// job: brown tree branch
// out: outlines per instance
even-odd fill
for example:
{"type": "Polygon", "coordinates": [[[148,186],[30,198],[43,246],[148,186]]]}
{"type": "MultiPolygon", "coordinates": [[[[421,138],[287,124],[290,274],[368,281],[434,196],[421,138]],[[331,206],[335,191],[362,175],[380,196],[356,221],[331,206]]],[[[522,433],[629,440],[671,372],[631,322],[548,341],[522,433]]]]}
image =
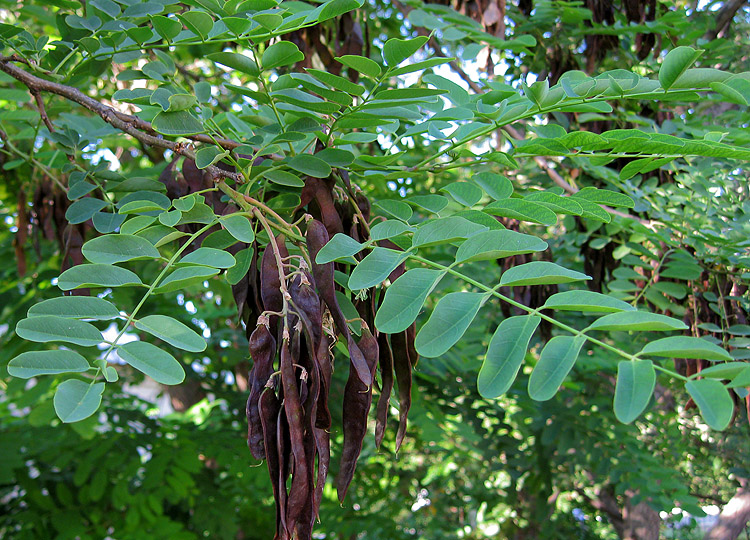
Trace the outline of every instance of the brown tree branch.
{"type": "MultiPolygon", "coordinates": [[[[42,92],[46,92],[58,95],[79,104],[98,115],[109,124],[148,145],[168,149],[175,153],[194,160],[196,156],[189,146],[159,137],[149,122],[132,115],[125,114],[90,97],[75,88],[40,78],[25,71],[13,64],[20,59],[12,57],[0,57],[0,69],[15,79],[24,84],[35,97],[42,92]]],[[[229,178],[239,182],[243,181],[242,174],[225,171],[215,166],[211,166],[207,169],[214,177],[223,178],[229,178]]],[[[196,141],[214,144],[214,140],[206,135],[194,135],[186,138],[196,141]]],[[[229,149],[235,148],[241,144],[239,142],[221,139],[216,140],[223,147],[229,149]]],[[[46,115],[40,108],[40,114],[46,115]]]]}
{"type": "Polygon", "coordinates": [[[738,10],[745,4],[747,0],[728,0],[716,14],[715,17],[716,23],[713,29],[706,32],[704,38],[708,40],[712,40],[717,38],[719,34],[727,28],[738,10]]]}

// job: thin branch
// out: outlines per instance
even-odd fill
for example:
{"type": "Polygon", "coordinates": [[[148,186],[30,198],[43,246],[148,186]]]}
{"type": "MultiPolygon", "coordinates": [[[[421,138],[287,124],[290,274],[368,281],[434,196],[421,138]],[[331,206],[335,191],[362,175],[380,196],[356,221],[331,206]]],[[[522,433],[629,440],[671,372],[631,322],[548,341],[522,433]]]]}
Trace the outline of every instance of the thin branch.
{"type": "MultiPolygon", "coordinates": [[[[43,79],[29,73],[13,64],[19,58],[11,57],[0,57],[0,69],[26,86],[33,95],[45,92],[56,94],[79,104],[98,115],[106,122],[146,144],[171,150],[175,153],[191,159],[195,159],[194,153],[189,146],[159,137],[149,122],[134,116],[123,113],[88,96],[75,88],[43,79]]],[[[213,165],[206,169],[215,177],[231,178],[237,182],[242,182],[242,175],[223,170],[213,165]]],[[[242,143],[222,139],[216,141],[225,148],[235,148],[242,143]]],[[[207,135],[188,136],[189,139],[213,144],[215,142],[207,135]]]]}

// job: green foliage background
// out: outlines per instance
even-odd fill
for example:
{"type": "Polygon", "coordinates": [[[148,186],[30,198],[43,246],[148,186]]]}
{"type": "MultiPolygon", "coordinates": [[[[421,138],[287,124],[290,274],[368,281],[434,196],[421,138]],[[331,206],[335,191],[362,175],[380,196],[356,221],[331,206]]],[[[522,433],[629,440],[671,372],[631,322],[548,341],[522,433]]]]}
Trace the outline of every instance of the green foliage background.
{"type": "MultiPolygon", "coordinates": [[[[162,388],[177,411],[166,416],[131,392],[146,377],[126,364],[114,364],[119,380],[108,380],[101,404],[78,423],[60,423],[53,401],[56,390],[69,375],[44,375],[28,380],[10,377],[5,366],[19,354],[48,347],[20,339],[13,331],[32,306],[61,294],[53,282],[86,240],[116,231],[103,221],[120,218],[124,196],[140,204],[162,192],[159,176],[182,151],[209,171],[222,159],[232,159],[243,176],[227,179],[224,192],[241,207],[241,195],[254,196],[291,223],[305,174],[326,176],[331,167],[345,169],[382,217],[417,227],[437,218],[414,197],[429,195],[471,224],[495,223],[545,240],[546,253],[470,262],[444,278],[428,297],[417,325],[421,328],[446,294],[494,288],[511,267],[539,259],[591,276],[590,289],[671,319],[672,337],[697,337],[724,350],[722,361],[748,360],[748,186],[744,164],[748,157],[747,13],[741,8],[727,27],[715,28],[725,4],[657,3],[635,16],[627,3],[602,3],[594,11],[577,2],[491,2],[444,4],[332,1],[305,19],[314,6],[298,2],[78,2],[62,1],[1,2],[2,64],[82,92],[106,106],[126,107],[177,147],[141,142],[59,95],[39,92],[54,129],[45,124],[36,96],[5,68],[0,81],[3,177],[0,188],[3,332],[0,338],[0,536],[11,538],[271,538],[276,524],[267,470],[249,456],[244,442],[248,343],[225,276],[202,276],[162,295],[147,295],[140,315],[167,314],[207,338],[206,351],[184,351],[129,328],[174,356],[186,375],[178,390],[162,388]],[[479,174],[504,174],[514,191],[514,210],[499,209],[479,174]],[[361,87],[304,75],[303,67],[331,71],[333,56],[353,55],[335,69],[361,87]],[[243,157],[275,153],[286,176],[281,183],[243,157]],[[310,160],[312,134],[324,144],[351,152],[310,160]],[[349,107],[361,88],[375,98],[370,110],[349,107]],[[223,137],[246,143],[231,155],[223,153],[223,137]],[[570,213],[560,201],[585,201],[570,213]],[[113,154],[121,167],[111,172],[106,161],[113,154]],[[310,127],[310,120],[323,118],[328,128],[310,127]],[[506,9],[502,24],[492,9],[506,9]],[[205,129],[210,138],[189,139],[205,129]]],[[[655,359],[656,391],[641,397],[643,414],[629,425],[618,422],[612,404],[619,362],[656,340],[652,333],[611,329],[592,335],[605,346],[587,345],[554,398],[535,402],[526,389],[548,339],[592,324],[592,314],[556,310],[532,338],[519,375],[498,398],[480,395],[475,381],[499,322],[541,307],[553,293],[587,286],[553,279],[548,285],[497,289],[514,304],[490,297],[466,330],[436,358],[422,358],[415,371],[406,443],[395,453],[396,415],[392,416],[380,451],[369,433],[344,507],[327,484],[316,532],[328,538],[616,538],[623,507],[645,501],[657,512],[678,507],[700,516],[700,504],[723,504],[734,494],[736,478],[747,478],[746,366],[735,364],[712,377],[696,378],[716,357],[674,353],[655,359]],[[705,418],[698,415],[683,385],[688,379],[724,382],[708,394],[691,392],[705,418]]],[[[406,265],[452,269],[461,235],[420,250],[406,265]]],[[[112,287],[106,299],[129,313],[142,297],[137,288],[112,287]]],[[[154,283],[165,261],[125,261],[144,283],[154,283]]],[[[335,370],[330,400],[341,403],[347,371],[335,370]]],[[[169,259],[181,244],[165,240],[160,253],[169,259]]],[[[341,451],[341,429],[331,431],[334,457],[341,451]]],[[[392,237],[408,249],[418,233],[392,237]]],[[[341,426],[340,405],[332,406],[333,426],[341,426]]],[[[346,366],[346,348],[338,346],[337,358],[346,366]]],[[[91,363],[102,382],[106,367],[91,363]]],[[[253,236],[269,242],[257,226],[253,236]]]]}

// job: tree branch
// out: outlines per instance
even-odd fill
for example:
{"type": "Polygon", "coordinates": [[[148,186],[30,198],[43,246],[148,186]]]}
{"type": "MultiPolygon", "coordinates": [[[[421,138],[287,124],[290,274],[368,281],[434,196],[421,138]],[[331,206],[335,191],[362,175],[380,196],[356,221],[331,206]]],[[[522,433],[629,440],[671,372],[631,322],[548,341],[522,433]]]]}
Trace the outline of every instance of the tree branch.
{"type": "MultiPolygon", "coordinates": [[[[0,58],[0,69],[26,86],[39,103],[38,95],[42,92],[46,92],[58,95],[79,104],[98,115],[107,123],[146,144],[171,150],[175,153],[194,160],[196,156],[189,146],[159,137],[149,122],[132,115],[125,114],[90,97],[75,88],[43,79],[29,73],[13,64],[18,58],[12,56],[0,58]]],[[[244,178],[240,174],[222,170],[215,166],[211,166],[206,169],[215,177],[232,179],[238,182],[242,182],[244,178]]],[[[196,141],[214,144],[214,139],[206,135],[194,135],[186,138],[196,141]]],[[[215,140],[223,147],[229,149],[235,148],[241,144],[239,142],[222,139],[215,140]]],[[[46,116],[43,107],[39,107],[43,121],[46,116]]],[[[46,118],[45,125],[50,119],[46,118]]]]}

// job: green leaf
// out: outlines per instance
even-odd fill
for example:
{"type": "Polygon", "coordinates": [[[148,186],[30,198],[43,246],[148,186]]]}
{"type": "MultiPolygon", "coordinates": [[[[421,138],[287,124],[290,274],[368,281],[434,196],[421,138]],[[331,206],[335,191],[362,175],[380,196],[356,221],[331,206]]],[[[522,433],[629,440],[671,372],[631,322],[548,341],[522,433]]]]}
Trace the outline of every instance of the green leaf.
{"type": "Polygon", "coordinates": [[[484,397],[491,399],[501,396],[509,389],[514,381],[521,366],[533,334],[541,321],[541,317],[528,315],[510,317],[502,321],[491,338],[488,349],[477,379],[478,392],[484,397]]]}
{"type": "Polygon", "coordinates": [[[178,15],[178,17],[185,25],[188,29],[205,40],[212,29],[214,25],[214,21],[207,13],[197,10],[185,11],[182,15],[178,15]]]}
{"type": "Polygon", "coordinates": [[[461,217],[453,216],[434,219],[426,222],[420,226],[414,234],[412,245],[415,247],[426,247],[445,244],[465,239],[479,232],[486,230],[484,226],[478,224],[461,217]]]}
{"type": "Polygon", "coordinates": [[[179,21],[160,15],[155,15],[150,18],[154,30],[163,38],[167,41],[173,40],[182,30],[182,25],[179,21]]]}
{"type": "Polygon", "coordinates": [[[51,374],[86,372],[90,367],[86,359],[75,351],[65,350],[47,350],[45,351],[33,351],[25,352],[10,360],[7,367],[9,375],[16,377],[26,379],[40,375],[51,374]]]}
{"type": "Polygon", "coordinates": [[[528,392],[530,397],[537,401],[545,401],[551,399],[556,393],[575,363],[582,347],[586,340],[581,336],[554,336],[546,345],[542,351],[538,363],[534,368],[528,382],[528,392]]]}
{"type": "Polygon", "coordinates": [[[152,122],[152,126],[155,131],[163,135],[172,136],[183,136],[200,134],[206,132],[202,122],[185,110],[184,110],[171,112],[163,111],[159,112],[154,118],[152,122]]]}
{"type": "Polygon", "coordinates": [[[543,205],[521,199],[515,199],[507,198],[488,204],[483,210],[490,214],[535,223],[551,226],[557,223],[557,217],[555,213],[543,205]]]}
{"type": "Polygon", "coordinates": [[[664,59],[659,70],[658,78],[663,89],[668,90],[688,68],[690,68],[701,55],[703,51],[697,50],[687,46],[679,46],[669,52],[664,59]]]}
{"type": "Polygon", "coordinates": [[[463,335],[468,327],[474,319],[478,311],[488,297],[485,293],[461,292],[455,292],[446,295],[440,299],[429,319],[417,334],[415,341],[416,350],[422,357],[433,358],[440,356],[449,350],[463,335]]]}
{"type": "Polygon", "coordinates": [[[618,371],[614,401],[614,414],[620,422],[628,424],[635,420],[645,409],[651,398],[655,386],[656,376],[653,364],[650,360],[636,360],[632,361],[622,361],[618,363],[618,371]]]}
{"type": "Polygon", "coordinates": [[[318,69],[306,68],[307,72],[317,79],[330,87],[343,91],[351,95],[360,96],[365,92],[365,88],[358,84],[352,82],[348,79],[318,69]]]}
{"type": "Polygon", "coordinates": [[[438,213],[448,205],[449,201],[446,197],[438,195],[419,195],[417,196],[412,196],[404,200],[408,203],[419,207],[431,213],[438,213]]]}
{"type": "Polygon", "coordinates": [[[492,260],[517,255],[547,250],[548,244],[537,237],[509,230],[489,230],[472,235],[460,246],[456,254],[456,262],[460,263],[483,260],[492,260]]]}
{"type": "Polygon", "coordinates": [[[469,207],[474,206],[482,197],[482,190],[476,186],[468,182],[455,182],[444,187],[439,190],[449,193],[454,200],[463,205],[469,207]]]}
{"type": "Polygon", "coordinates": [[[391,334],[404,331],[415,321],[427,297],[444,275],[443,271],[421,268],[416,268],[408,271],[393,282],[386,290],[383,301],[376,314],[375,325],[379,331],[391,334]]]}
{"type": "Polygon", "coordinates": [[[702,379],[688,381],[685,386],[688,392],[698,406],[702,417],[711,428],[720,431],[726,428],[730,423],[734,409],[734,403],[726,387],[720,381],[713,379],[702,379]]]}
{"type": "MultiPolygon", "coordinates": [[[[729,380],[733,379],[746,369],[750,368],[750,364],[746,362],[728,362],[726,363],[718,364],[701,370],[690,377],[690,378],[703,377],[708,377],[716,379],[725,379],[729,380]]],[[[732,387],[731,383],[728,387],[732,387]]]]}
{"type": "Polygon", "coordinates": [[[158,215],[158,221],[163,225],[167,227],[173,227],[179,223],[182,218],[182,212],[178,210],[172,210],[163,212],[158,215]]]}
{"type": "Polygon", "coordinates": [[[130,365],[161,384],[174,385],[181,383],[185,377],[185,373],[181,365],[172,355],[150,343],[141,341],[133,341],[120,346],[117,350],[119,357],[130,365]]]}
{"type": "Polygon", "coordinates": [[[581,206],[582,210],[581,216],[588,219],[593,219],[605,223],[609,223],[611,220],[609,213],[597,204],[581,198],[579,198],[575,201],[581,206]]]}
{"type": "Polygon", "coordinates": [[[638,355],[649,355],[661,357],[678,358],[701,359],[720,361],[732,361],[732,357],[723,349],[704,339],[696,337],[682,336],[673,336],[649,342],[638,355]]]}
{"type": "Polygon", "coordinates": [[[579,216],[582,214],[583,210],[581,206],[576,200],[568,196],[564,197],[545,191],[532,193],[525,197],[525,200],[534,202],[545,206],[558,214],[563,214],[579,216]]]}
{"type": "Polygon", "coordinates": [[[220,161],[229,155],[229,152],[221,149],[215,146],[202,146],[196,153],[195,162],[197,169],[204,169],[220,161]]]}
{"type": "Polygon", "coordinates": [[[203,266],[191,266],[178,268],[164,279],[153,292],[162,293],[176,291],[201,282],[219,273],[218,269],[211,268],[203,266]]]}
{"type": "Polygon", "coordinates": [[[586,330],[618,331],[666,331],[683,330],[689,327],[680,320],[660,314],[637,311],[624,311],[617,313],[613,313],[602,317],[593,322],[586,330]]]}
{"type": "Polygon", "coordinates": [[[276,169],[270,170],[263,173],[264,177],[277,184],[292,187],[304,187],[304,181],[297,176],[289,172],[276,169]]]}
{"type": "Polygon", "coordinates": [[[235,214],[220,218],[220,223],[233,237],[242,242],[251,243],[254,241],[255,237],[254,231],[252,225],[247,216],[235,214]]]}
{"type": "Polygon", "coordinates": [[[219,52],[215,53],[207,54],[206,58],[212,61],[253,77],[257,77],[260,75],[260,71],[256,63],[250,58],[242,54],[231,52],[219,52]]]}
{"type": "MultiPolygon", "coordinates": [[[[732,378],[731,382],[727,386],[730,388],[745,388],[750,386],[750,364],[744,363],[746,368],[739,372],[736,376],[732,378]]],[[[737,352],[736,350],[732,352],[737,352]]]]}
{"type": "Polygon", "coordinates": [[[111,233],[117,230],[122,225],[126,218],[126,216],[118,214],[103,212],[100,211],[94,214],[92,218],[93,225],[97,231],[103,234],[111,233]]]}
{"type": "Polygon", "coordinates": [[[335,295],[345,319],[348,321],[348,325],[351,331],[359,337],[361,334],[362,324],[360,319],[360,315],[348,295],[338,290],[335,291],[335,295]]]}
{"type": "Polygon", "coordinates": [[[226,279],[230,285],[234,285],[240,282],[247,274],[251,264],[253,255],[253,248],[249,247],[238,252],[234,257],[237,263],[226,271],[226,279]]]}
{"type": "Polygon", "coordinates": [[[84,257],[92,263],[105,264],[112,264],[137,259],[160,259],[160,252],[149,242],[141,237],[122,234],[112,234],[94,238],[88,241],[83,245],[82,250],[84,257]]]}
{"type": "Polygon", "coordinates": [[[476,174],[472,177],[472,181],[476,183],[492,198],[496,200],[505,199],[509,198],[513,192],[513,186],[510,180],[505,177],[505,176],[487,172],[476,174]]]}
{"type": "Polygon", "coordinates": [[[411,63],[399,68],[390,71],[390,76],[396,77],[405,74],[411,73],[416,71],[420,71],[448,63],[455,60],[455,58],[451,57],[449,58],[430,58],[423,61],[411,63]]]}
{"type": "Polygon", "coordinates": [[[227,269],[233,267],[236,263],[235,258],[228,252],[213,248],[205,247],[201,247],[182,258],[178,261],[177,265],[197,265],[223,269],[227,269]]]}
{"type": "Polygon", "coordinates": [[[365,244],[361,244],[349,236],[341,233],[337,233],[330,239],[328,243],[321,248],[316,257],[316,264],[326,264],[334,261],[347,259],[360,252],[365,246],[365,244]]]}
{"type": "Polygon", "coordinates": [[[621,193],[589,187],[587,187],[582,189],[573,195],[573,198],[578,199],[583,199],[593,203],[606,205],[612,207],[617,207],[634,208],[634,201],[628,196],[621,193]]]}
{"type": "Polygon", "coordinates": [[[413,231],[413,228],[402,221],[394,220],[387,220],[378,223],[372,226],[370,232],[370,238],[374,241],[392,238],[408,231],[413,231]]]}
{"type": "Polygon", "coordinates": [[[388,214],[396,218],[405,222],[409,220],[412,215],[412,211],[408,204],[399,200],[389,199],[383,199],[375,201],[374,205],[381,209],[388,214]]]}
{"type": "Polygon", "coordinates": [[[317,178],[328,178],[331,174],[332,169],[326,162],[318,158],[308,154],[300,154],[289,159],[287,165],[291,168],[303,174],[317,178]]]}
{"type": "Polygon", "coordinates": [[[542,308],[570,311],[593,312],[613,312],[634,311],[636,308],[625,302],[597,292],[584,290],[572,290],[554,294],[548,298],[542,308]]]}
{"type": "Polygon", "coordinates": [[[512,267],[501,276],[500,284],[504,286],[514,286],[569,283],[573,281],[590,280],[591,277],[575,271],[570,270],[554,263],[543,261],[536,261],[512,267]]]}
{"type": "Polygon", "coordinates": [[[109,320],[119,317],[119,311],[114,305],[107,301],[97,297],[79,296],[63,296],[42,301],[30,307],[28,311],[28,317],[51,315],[65,318],[78,319],[109,320]]]}
{"type": "Polygon", "coordinates": [[[132,286],[142,285],[142,282],[137,275],[129,270],[110,265],[102,264],[81,264],[68,269],[59,276],[57,286],[63,290],[69,290],[87,287],[109,287],[132,286]]]}
{"type": "Polygon", "coordinates": [[[304,55],[294,43],[287,41],[279,41],[266,49],[262,56],[261,63],[264,70],[272,69],[296,63],[305,59],[304,55]]]}
{"type": "Polygon", "coordinates": [[[65,215],[66,220],[71,224],[76,224],[83,223],[89,220],[98,212],[108,205],[106,202],[101,200],[90,197],[86,197],[73,202],[68,208],[65,215]]]}
{"type": "Polygon", "coordinates": [[[407,256],[405,252],[379,247],[375,247],[355,268],[352,272],[348,282],[350,290],[357,290],[369,288],[378,285],[384,281],[399,264],[404,261],[407,256]]]}
{"type": "Polygon", "coordinates": [[[358,72],[371,78],[375,78],[379,77],[381,73],[381,69],[379,65],[371,59],[360,56],[352,55],[345,55],[340,57],[336,57],[335,59],[349,68],[358,72]]]}
{"type": "Polygon", "coordinates": [[[191,352],[200,352],[206,349],[206,340],[187,326],[171,317],[160,315],[149,315],[135,322],[135,327],[148,333],[180,349],[191,352]]]}
{"type": "Polygon", "coordinates": [[[100,383],[86,382],[76,379],[71,379],[63,382],[57,387],[53,400],[54,409],[61,421],[65,423],[73,423],[87,418],[96,412],[101,404],[102,396],[105,387],[105,383],[101,382],[100,383]]]}
{"type": "Polygon", "coordinates": [[[385,44],[383,48],[383,55],[386,62],[389,67],[395,67],[411,56],[425,44],[428,40],[428,36],[420,36],[415,38],[406,40],[402,39],[394,38],[389,39],[385,44]]]}
{"type": "Polygon", "coordinates": [[[91,324],[80,320],[47,315],[41,315],[24,319],[18,322],[16,328],[16,334],[26,340],[38,342],[63,342],[86,346],[95,346],[101,344],[104,340],[99,330],[91,324]]]}

